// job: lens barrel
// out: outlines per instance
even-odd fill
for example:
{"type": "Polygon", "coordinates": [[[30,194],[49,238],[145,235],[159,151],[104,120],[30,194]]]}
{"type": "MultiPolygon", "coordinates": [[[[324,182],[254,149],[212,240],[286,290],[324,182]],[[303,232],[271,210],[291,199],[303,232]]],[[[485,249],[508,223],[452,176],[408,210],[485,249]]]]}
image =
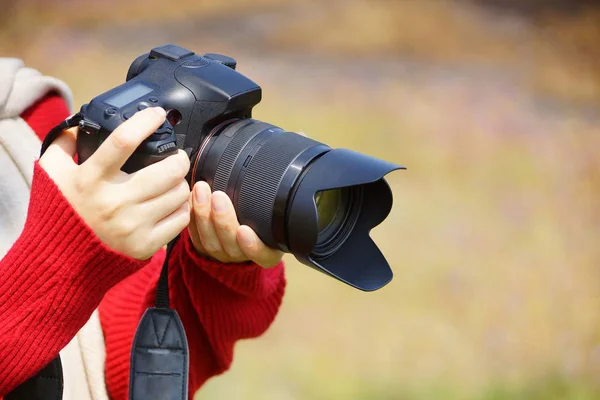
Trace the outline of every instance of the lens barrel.
{"type": "Polygon", "coordinates": [[[212,133],[196,155],[192,175],[194,181],[206,180],[214,191],[221,190],[231,198],[240,223],[251,227],[268,246],[292,253],[302,262],[362,290],[376,290],[392,279],[391,269],[376,247],[372,259],[365,265],[356,265],[352,252],[373,251],[368,232],[385,218],[391,207],[391,192],[382,177],[389,172],[402,167],[343,149],[333,149],[322,143],[254,119],[239,119],[220,126],[212,133]],[[378,183],[380,188],[369,193],[369,183],[378,183]],[[352,241],[353,249],[342,251],[352,241]],[[341,259],[335,255],[341,253],[350,255],[341,259]],[[364,206],[373,206],[373,200],[380,211],[364,206]],[[373,199],[374,192],[379,199],[373,199]]]}
{"type": "Polygon", "coordinates": [[[303,164],[329,148],[321,143],[294,133],[287,132],[270,124],[250,119],[242,119],[229,124],[210,138],[203,152],[199,157],[200,163],[195,172],[195,180],[206,180],[214,191],[224,191],[232,200],[240,223],[251,227],[267,245],[284,250],[288,248],[285,238],[284,226],[285,211],[288,194],[293,188],[293,184],[302,171],[302,166],[295,165],[294,161],[304,154],[308,155],[299,159],[303,164]],[[284,177],[288,178],[282,183],[284,177]]]}

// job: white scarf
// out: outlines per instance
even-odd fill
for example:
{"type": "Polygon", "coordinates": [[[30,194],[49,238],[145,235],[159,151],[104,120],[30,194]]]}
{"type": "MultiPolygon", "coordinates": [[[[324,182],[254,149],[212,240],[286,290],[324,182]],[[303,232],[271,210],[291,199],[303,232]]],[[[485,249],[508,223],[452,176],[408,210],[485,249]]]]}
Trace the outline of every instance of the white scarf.
{"type": "MultiPolygon", "coordinates": [[[[10,58],[0,58],[0,258],[4,256],[17,239],[23,229],[26,217],[34,163],[39,154],[41,143],[35,133],[19,115],[50,91],[56,91],[65,99],[70,110],[74,109],[71,91],[63,82],[54,78],[43,76],[35,70],[24,67],[21,60],[10,58]]],[[[62,363],[65,386],[63,400],[109,400],[104,378],[105,346],[97,309],[86,324],[60,353],[62,363]]]]}

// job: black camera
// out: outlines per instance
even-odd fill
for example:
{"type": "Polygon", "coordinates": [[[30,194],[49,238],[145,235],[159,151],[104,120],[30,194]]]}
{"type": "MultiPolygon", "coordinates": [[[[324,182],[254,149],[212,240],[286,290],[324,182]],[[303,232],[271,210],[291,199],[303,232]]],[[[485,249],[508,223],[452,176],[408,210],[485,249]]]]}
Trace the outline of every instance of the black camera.
{"type": "Polygon", "coordinates": [[[190,158],[191,166],[187,179],[191,184],[204,179],[214,191],[221,190],[232,199],[240,223],[250,226],[267,245],[293,254],[301,262],[359,289],[367,291],[379,289],[392,279],[392,272],[385,258],[369,236],[369,231],[385,219],[392,207],[392,192],[383,177],[390,172],[403,167],[345,149],[333,149],[322,143],[251,118],[252,108],[261,101],[261,87],[235,70],[236,60],[216,53],[200,55],[172,44],[155,48],[135,60],[129,69],[125,83],[97,97],[80,109],[89,124],[80,124],[77,146],[79,162],[86,161],[113,130],[139,110],[158,105],[167,110],[167,118],[164,124],[141,145],[122,168],[126,172],[131,173],[184,149],[190,158]]]}

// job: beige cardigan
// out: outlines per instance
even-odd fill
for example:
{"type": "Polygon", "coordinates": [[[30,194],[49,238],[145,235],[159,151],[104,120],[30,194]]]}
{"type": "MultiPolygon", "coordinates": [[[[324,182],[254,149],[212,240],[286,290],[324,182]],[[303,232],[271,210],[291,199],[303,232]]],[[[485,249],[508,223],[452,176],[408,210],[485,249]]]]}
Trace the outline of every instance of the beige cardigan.
{"type": "MultiPolygon", "coordinates": [[[[41,143],[36,135],[20,116],[23,111],[50,91],[58,91],[65,99],[70,109],[74,109],[71,92],[65,84],[57,79],[43,76],[37,71],[24,67],[22,61],[11,58],[0,58],[0,257],[4,256],[19,236],[25,222],[33,173],[33,165],[39,154],[41,143]]],[[[60,353],[63,369],[65,387],[63,400],[109,400],[104,377],[105,351],[103,335],[97,309],[86,324],[60,353]]]]}

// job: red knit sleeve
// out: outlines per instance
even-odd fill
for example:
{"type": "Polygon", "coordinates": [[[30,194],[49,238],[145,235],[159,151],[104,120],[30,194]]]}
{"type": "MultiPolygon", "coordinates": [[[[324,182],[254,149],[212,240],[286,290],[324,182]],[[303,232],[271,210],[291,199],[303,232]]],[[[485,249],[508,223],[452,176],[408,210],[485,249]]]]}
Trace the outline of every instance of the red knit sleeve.
{"type": "MultiPolygon", "coordinates": [[[[190,400],[198,388],[211,377],[227,370],[232,362],[234,345],[237,340],[259,336],[266,330],[274,319],[280,306],[285,286],[283,264],[267,270],[252,263],[238,264],[224,264],[208,260],[196,254],[186,229],[173,250],[169,272],[171,302],[179,314],[185,327],[190,349],[190,400]]],[[[100,305],[100,317],[105,337],[107,358],[106,363],[106,379],[109,392],[113,400],[127,400],[129,376],[129,353],[137,324],[145,308],[153,303],[164,252],[160,252],[150,264],[110,290],[100,305]]]]}
{"type": "Polygon", "coordinates": [[[40,99],[23,112],[21,116],[41,140],[43,140],[49,131],[70,115],[69,110],[65,101],[61,96],[54,92],[51,92],[40,99]]]}
{"type": "Polygon", "coordinates": [[[72,208],[53,181],[37,163],[35,167],[27,219],[22,233],[10,250],[0,262],[0,345],[0,398],[54,359],[87,321],[109,288],[143,266],[145,262],[137,261],[113,251],[105,246],[72,208]]]}

